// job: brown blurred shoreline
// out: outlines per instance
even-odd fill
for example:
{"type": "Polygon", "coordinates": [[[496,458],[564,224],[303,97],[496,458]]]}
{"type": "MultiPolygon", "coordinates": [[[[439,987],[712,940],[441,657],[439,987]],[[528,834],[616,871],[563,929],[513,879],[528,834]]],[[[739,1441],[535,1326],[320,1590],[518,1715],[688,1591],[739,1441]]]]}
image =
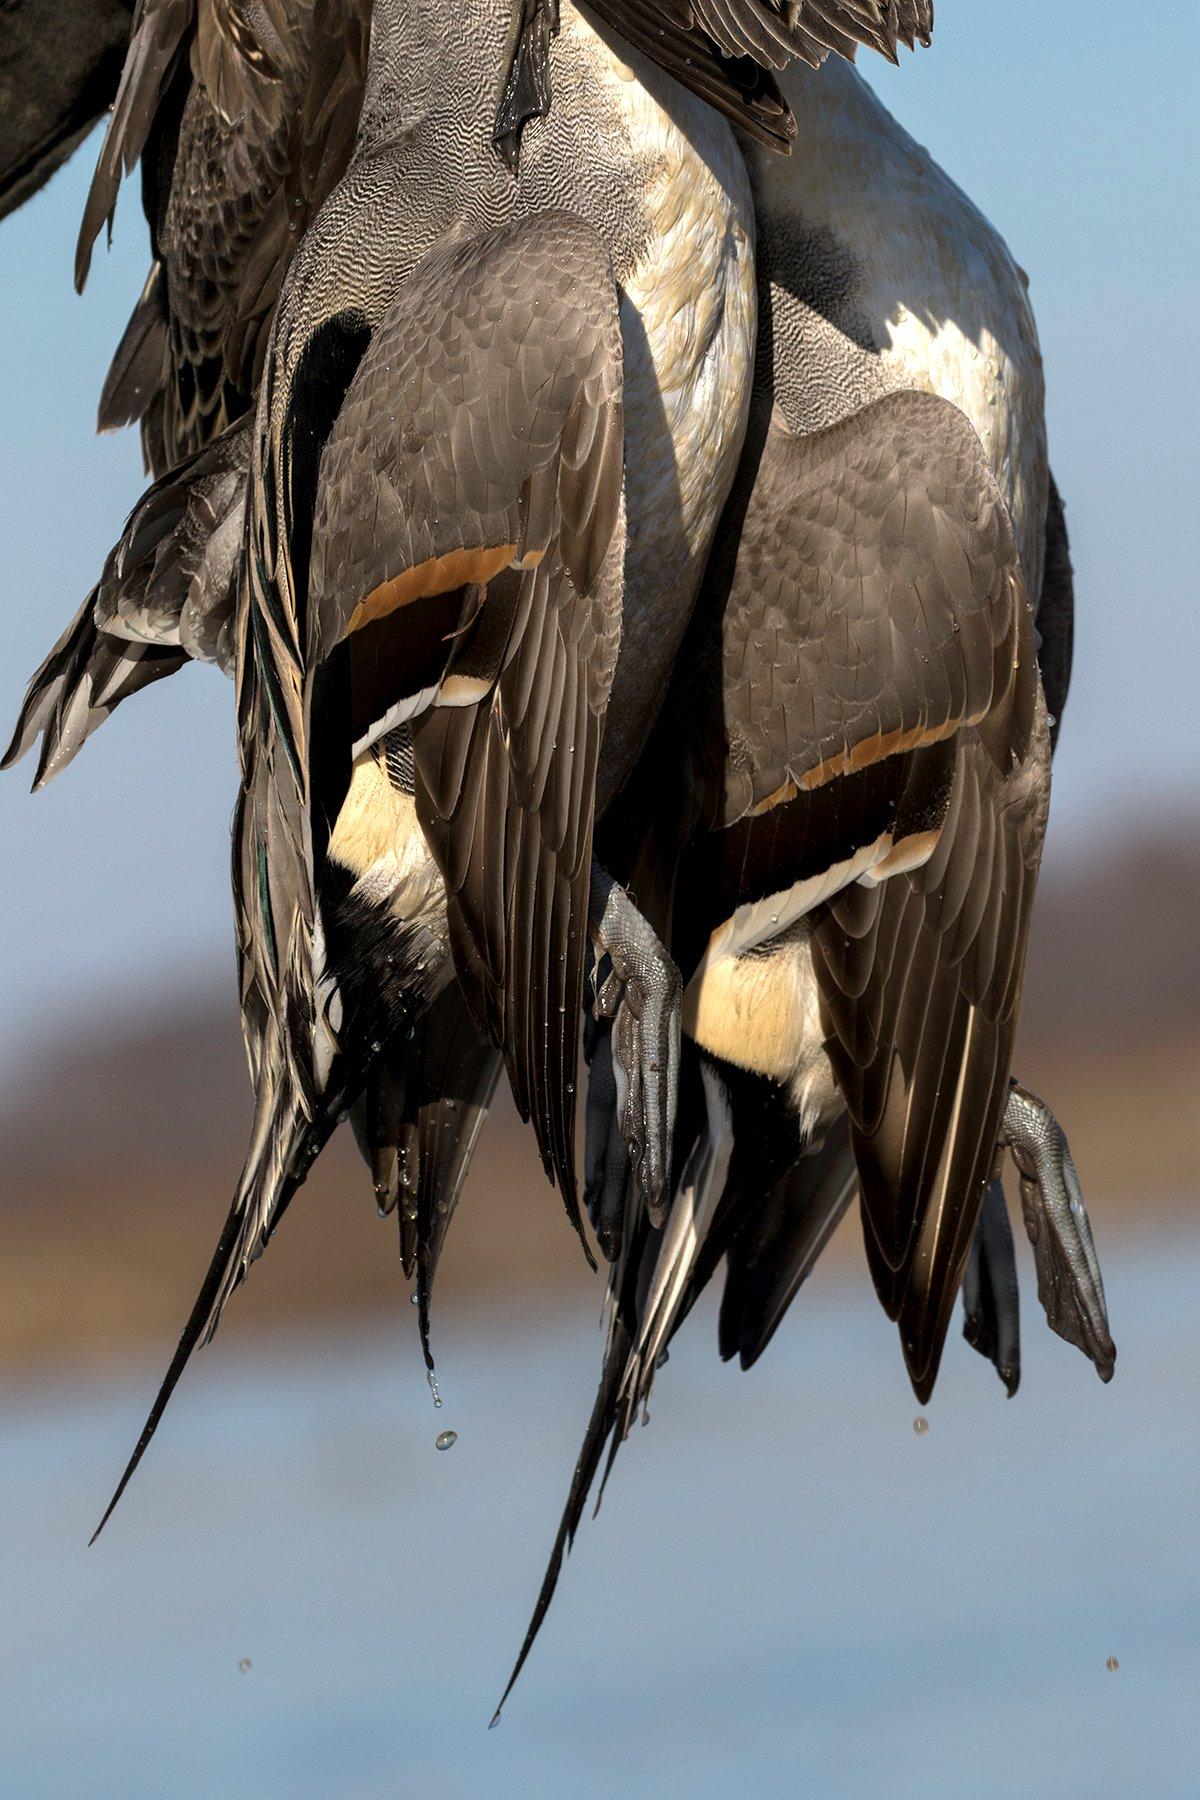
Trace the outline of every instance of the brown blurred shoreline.
{"type": "MultiPolygon", "coordinates": [[[[28,1047],[0,1116],[0,1377],[101,1371],[148,1356],[162,1361],[182,1324],[221,1224],[238,1166],[250,1110],[231,987],[219,969],[205,992],[164,1002],[156,1016],[127,1024],[109,1008],[28,1047]]],[[[1193,1211],[1200,1180],[1200,828],[1181,822],[1107,856],[1051,868],[1043,880],[1029,970],[1018,1073],[1051,1102],[1070,1135],[1101,1245],[1193,1211]]],[[[580,1302],[599,1308],[601,1296],[523,1130],[505,1099],[490,1120],[444,1260],[439,1305],[448,1313],[468,1306],[511,1316],[580,1302]]],[[[230,1314],[229,1332],[381,1316],[405,1299],[394,1221],[378,1221],[364,1168],[345,1129],[322,1159],[230,1314]]],[[[849,1270],[861,1258],[856,1225],[850,1220],[830,1252],[849,1270]]]]}

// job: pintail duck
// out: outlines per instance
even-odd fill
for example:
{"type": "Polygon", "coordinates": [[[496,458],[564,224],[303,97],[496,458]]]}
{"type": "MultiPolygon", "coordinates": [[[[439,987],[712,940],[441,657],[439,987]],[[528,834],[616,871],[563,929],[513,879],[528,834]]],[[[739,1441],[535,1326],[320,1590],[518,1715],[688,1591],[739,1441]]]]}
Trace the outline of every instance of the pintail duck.
{"type": "Polygon", "coordinates": [[[589,1492],[644,1405],[671,1338],[723,1261],[720,1353],[756,1362],[856,1194],[861,1196],[868,1259],[922,1401],[931,1392],[952,1304],[962,1282],[968,1341],[994,1363],[1010,1394],[1020,1379],[1015,1256],[999,1170],[1012,1154],[1047,1321],[1110,1379],[1115,1357],[1092,1235],[1068,1144],[1049,1108],[1009,1077],[1024,950],[1048,797],[1051,713],[1060,717],[1069,680],[1074,598],[1063,513],[1046,462],[1041,361],[1024,281],[995,232],[846,69],[832,66],[795,89],[799,168],[749,154],[759,225],[760,348],[746,449],[670,697],[634,780],[600,827],[600,852],[667,943],[686,980],[684,1058],[672,1205],[663,1223],[649,1220],[631,1183],[604,1023],[590,1029],[585,1194],[598,1241],[611,1262],[609,1333],[601,1384],[516,1678],[540,1627],[589,1492]]]}
{"type": "MultiPolygon", "coordinates": [[[[377,0],[358,141],[346,173],[301,241],[282,284],[253,423],[246,429],[247,547],[235,621],[243,788],[235,829],[235,880],[245,1030],[258,1101],[252,1144],[228,1225],[150,1424],[155,1422],[194,1342],[208,1335],[342,1112],[456,976],[476,1033],[500,1054],[571,1214],[577,1218],[572,1128],[586,923],[636,999],[636,1084],[650,1120],[667,1116],[659,1093],[670,1072],[646,1016],[667,1016],[670,984],[657,996],[634,908],[591,865],[592,818],[627,777],[662,697],[737,463],[750,388],[754,329],[753,217],[744,161],[724,120],[635,55],[622,61],[578,12],[565,15],[552,58],[571,101],[527,132],[515,182],[492,151],[484,75],[502,57],[504,22],[480,0],[469,21],[377,0]]],[[[145,645],[157,554],[195,496],[164,524],[171,477],[147,501],[111,566],[114,618],[145,645]]],[[[80,666],[70,642],[38,683],[18,736],[19,749],[60,706],[80,666]]],[[[666,1176],[657,1130],[643,1127],[641,1173],[652,1204],[666,1176]]]]}

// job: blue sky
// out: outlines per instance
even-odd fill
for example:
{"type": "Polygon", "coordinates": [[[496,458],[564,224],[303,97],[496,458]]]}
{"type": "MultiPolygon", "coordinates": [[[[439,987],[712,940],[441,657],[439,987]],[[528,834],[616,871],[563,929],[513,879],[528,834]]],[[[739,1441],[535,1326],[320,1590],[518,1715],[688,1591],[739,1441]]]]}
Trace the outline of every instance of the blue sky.
{"type": "MultiPolygon", "coordinates": [[[[1200,502],[1194,321],[1200,281],[1200,142],[1196,40],[1167,0],[1075,7],[1011,0],[998,7],[941,0],[934,47],[892,69],[865,55],[861,66],[892,109],[993,219],[1030,275],[1047,368],[1052,461],[1068,507],[1079,602],[1075,678],[1056,775],[1052,854],[1063,856],[1136,827],[1152,812],[1197,815],[1200,627],[1192,553],[1200,502]]],[[[0,989],[10,1054],[49,1013],[132,1011],[224,964],[233,998],[227,835],[235,784],[229,685],[209,669],[189,671],[129,703],[46,793],[30,798],[25,766],[0,779],[4,944],[0,989]]],[[[124,191],[112,254],[98,254],[85,298],[71,290],[73,241],[96,148],[95,138],[34,202],[0,227],[0,337],[6,431],[0,437],[0,600],[6,620],[0,715],[5,737],[28,678],[93,580],[143,482],[134,435],[94,437],[94,407],[107,362],[144,275],[147,253],[135,182],[124,191]]]]}

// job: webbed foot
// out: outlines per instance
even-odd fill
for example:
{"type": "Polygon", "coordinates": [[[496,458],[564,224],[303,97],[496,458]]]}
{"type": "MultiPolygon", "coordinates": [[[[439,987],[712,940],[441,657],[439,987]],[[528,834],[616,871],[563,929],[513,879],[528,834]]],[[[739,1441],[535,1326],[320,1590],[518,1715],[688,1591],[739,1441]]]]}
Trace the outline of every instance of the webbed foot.
{"type": "Polygon", "coordinates": [[[1019,1171],[1024,1221],[1034,1252],[1039,1298],[1052,1330],[1085,1352],[1105,1383],[1112,1378],[1117,1353],[1109,1331],[1102,1277],[1079,1179],[1064,1132],[1046,1104],[1014,1080],[1011,1084],[999,1140],[1011,1153],[1019,1171]]]}

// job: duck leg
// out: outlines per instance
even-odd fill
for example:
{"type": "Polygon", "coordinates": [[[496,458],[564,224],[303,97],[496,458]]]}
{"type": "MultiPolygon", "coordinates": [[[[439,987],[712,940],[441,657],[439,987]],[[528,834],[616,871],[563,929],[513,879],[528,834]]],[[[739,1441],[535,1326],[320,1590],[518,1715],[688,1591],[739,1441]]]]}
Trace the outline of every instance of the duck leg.
{"type": "Polygon", "coordinates": [[[1109,1331],[1103,1283],[1079,1179],[1064,1132],[1047,1105],[1014,1080],[1011,1084],[1000,1134],[1000,1144],[1011,1152],[1020,1176],[1024,1223],[1034,1251],[1039,1297],[1052,1330],[1089,1356],[1103,1382],[1111,1379],[1117,1354],[1109,1331]]]}
{"type": "MultiPolygon", "coordinates": [[[[677,1098],[683,985],[671,957],[623,888],[593,859],[590,898],[590,929],[596,960],[596,1018],[611,1021],[611,1089],[604,1069],[595,1096],[589,1091],[587,1167],[589,1188],[593,1173],[602,1174],[605,1193],[621,1175],[621,1159],[599,1115],[614,1111],[638,1188],[653,1224],[660,1225],[665,1219],[669,1168],[677,1098]]],[[[597,1062],[604,1056],[604,1045],[596,1045],[597,1062]]]]}
{"type": "Polygon", "coordinates": [[[993,1364],[1010,1398],[1016,1393],[1020,1379],[1018,1282],[1013,1237],[999,1171],[1004,1156],[1001,1148],[988,1186],[974,1236],[963,1281],[964,1334],[969,1344],[993,1364]]]}
{"type": "Polygon", "coordinates": [[[552,98],[549,65],[550,43],[560,30],[560,0],[519,0],[510,60],[493,128],[493,144],[511,173],[517,171],[523,127],[532,119],[545,117],[550,108],[552,98]]]}

